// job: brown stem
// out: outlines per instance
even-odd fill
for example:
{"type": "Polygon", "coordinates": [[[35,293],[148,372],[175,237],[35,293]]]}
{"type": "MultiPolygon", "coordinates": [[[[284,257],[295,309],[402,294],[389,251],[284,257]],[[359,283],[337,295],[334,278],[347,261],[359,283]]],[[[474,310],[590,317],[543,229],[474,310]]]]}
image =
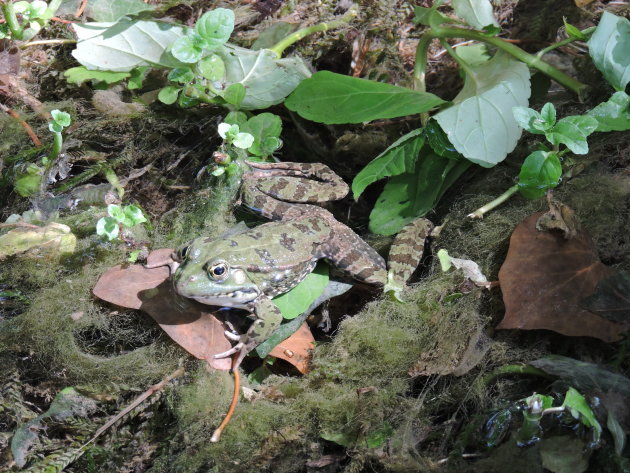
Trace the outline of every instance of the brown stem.
{"type": "MultiPolygon", "coordinates": [[[[238,401],[240,389],[240,374],[238,369],[232,370],[234,378],[234,388],[232,401],[228,410],[223,420],[219,426],[214,432],[211,437],[210,441],[214,443],[218,442],[223,431],[229,422],[235,410],[238,401]]],[[[237,360],[238,354],[234,356],[233,360],[237,360]]]]}

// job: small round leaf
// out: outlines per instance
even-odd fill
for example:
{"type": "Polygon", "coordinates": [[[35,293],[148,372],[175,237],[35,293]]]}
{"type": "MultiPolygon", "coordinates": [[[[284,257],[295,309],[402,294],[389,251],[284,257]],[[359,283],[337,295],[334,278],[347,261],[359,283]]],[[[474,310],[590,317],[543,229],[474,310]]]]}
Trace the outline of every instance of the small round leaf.
{"type": "Polygon", "coordinates": [[[174,103],[177,99],[179,93],[181,89],[179,87],[171,86],[167,86],[160,90],[158,95],[158,99],[163,103],[169,105],[174,103]]]}
{"type": "Polygon", "coordinates": [[[218,81],[222,80],[225,74],[226,70],[225,65],[222,59],[218,55],[214,54],[204,58],[199,62],[197,66],[200,74],[207,79],[214,81],[218,81]]]}
{"type": "Polygon", "coordinates": [[[171,54],[180,61],[186,63],[195,63],[201,59],[203,51],[202,49],[195,45],[193,38],[188,35],[178,38],[173,44],[171,50],[171,54]]]}
{"type": "Polygon", "coordinates": [[[207,12],[198,20],[195,26],[195,32],[206,41],[208,49],[215,49],[223,44],[227,42],[234,28],[234,23],[235,17],[233,11],[222,8],[217,9],[207,12]]]}

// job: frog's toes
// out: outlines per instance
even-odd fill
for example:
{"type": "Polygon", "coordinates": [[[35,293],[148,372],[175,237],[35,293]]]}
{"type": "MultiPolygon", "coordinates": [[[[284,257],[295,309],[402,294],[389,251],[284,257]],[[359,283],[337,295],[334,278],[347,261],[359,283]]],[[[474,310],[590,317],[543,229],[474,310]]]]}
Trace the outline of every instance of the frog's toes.
{"type": "Polygon", "coordinates": [[[224,333],[225,336],[229,339],[233,341],[237,341],[237,342],[241,340],[241,335],[237,334],[236,334],[228,330],[225,330],[224,333]]]}
{"type": "Polygon", "coordinates": [[[241,352],[245,346],[244,342],[239,342],[230,349],[224,352],[217,354],[213,355],[213,358],[217,359],[220,358],[225,358],[230,356],[234,354],[234,353],[241,352]]]}

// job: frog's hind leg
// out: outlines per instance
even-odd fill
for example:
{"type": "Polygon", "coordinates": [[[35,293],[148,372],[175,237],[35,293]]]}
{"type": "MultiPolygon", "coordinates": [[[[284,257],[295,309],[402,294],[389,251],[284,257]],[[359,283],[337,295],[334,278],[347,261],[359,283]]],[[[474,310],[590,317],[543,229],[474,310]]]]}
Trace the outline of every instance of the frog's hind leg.
{"type": "Polygon", "coordinates": [[[246,183],[273,198],[287,202],[300,203],[311,203],[338,200],[346,196],[349,190],[348,185],[335,173],[327,166],[320,163],[296,163],[292,162],[274,163],[246,162],[255,170],[247,173],[243,177],[246,183]]]}
{"type": "Polygon", "coordinates": [[[396,236],[390,250],[388,260],[388,283],[396,293],[396,288],[402,288],[417,267],[420,261],[424,251],[425,241],[433,228],[433,224],[428,220],[423,218],[419,218],[407,224],[396,236]]]}

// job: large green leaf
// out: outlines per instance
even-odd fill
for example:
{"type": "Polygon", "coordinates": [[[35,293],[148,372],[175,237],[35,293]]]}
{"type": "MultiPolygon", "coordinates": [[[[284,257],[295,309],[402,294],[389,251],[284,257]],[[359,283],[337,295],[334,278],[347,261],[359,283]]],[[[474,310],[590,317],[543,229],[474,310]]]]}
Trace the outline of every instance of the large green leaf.
{"type": "Polygon", "coordinates": [[[401,137],[367,165],[357,174],[352,183],[352,190],[355,200],[359,197],[367,186],[383,178],[413,171],[418,154],[424,143],[424,139],[422,135],[423,129],[416,129],[401,137]]]}
{"type": "Polygon", "coordinates": [[[452,0],[452,5],[458,17],[462,18],[467,24],[477,29],[481,29],[489,25],[498,26],[500,25],[494,16],[492,6],[489,0],[452,0]]]}
{"type": "Polygon", "coordinates": [[[514,149],[522,132],[512,113],[512,108],[518,106],[527,106],[530,93],[530,74],[526,65],[502,53],[498,53],[495,57],[486,63],[470,68],[472,74],[466,74],[464,87],[454,100],[455,104],[434,116],[455,147],[465,158],[484,167],[491,167],[502,161],[514,149]]]}
{"type": "Polygon", "coordinates": [[[595,31],[588,42],[590,55],[595,65],[616,90],[623,91],[630,80],[630,20],[605,11],[595,31]]]}
{"type": "Polygon", "coordinates": [[[114,22],[127,15],[133,15],[145,11],[155,10],[155,5],[148,4],[140,0],[91,0],[86,4],[85,13],[87,17],[97,22],[114,22]]]}
{"type": "Polygon", "coordinates": [[[630,96],[624,92],[620,91],[615,93],[608,101],[600,104],[587,113],[588,115],[596,119],[598,123],[596,131],[600,132],[615,131],[622,131],[630,129],[630,96]]]}
{"type": "Polygon", "coordinates": [[[83,66],[79,66],[68,69],[63,73],[69,83],[73,83],[79,85],[84,82],[89,80],[102,81],[108,84],[116,83],[131,76],[131,74],[127,72],[97,71],[93,70],[89,70],[83,66]]]}
{"type": "Polygon", "coordinates": [[[545,134],[546,138],[554,145],[564,144],[575,154],[588,154],[588,144],[586,138],[595,131],[599,124],[595,118],[587,115],[578,115],[566,117],[558,121],[551,131],[545,134]]]}
{"type": "Polygon", "coordinates": [[[437,155],[426,146],[421,152],[421,156],[416,164],[414,172],[401,174],[390,179],[376,203],[370,215],[369,228],[371,232],[384,235],[391,235],[397,233],[403,226],[416,218],[426,215],[435,205],[446,191],[453,183],[469,166],[471,162],[461,159],[450,159],[437,155]]]}
{"type": "Polygon", "coordinates": [[[326,124],[359,123],[373,120],[398,117],[426,112],[445,102],[433,94],[420,92],[384,83],[351,77],[326,71],[321,71],[316,73],[309,79],[302,81],[293,93],[284,101],[287,108],[310,120],[326,124]]]}
{"type": "Polygon", "coordinates": [[[184,67],[184,65],[175,59],[166,49],[184,34],[184,28],[167,23],[123,18],[115,23],[88,23],[72,25],[78,37],[77,48],[71,53],[82,65],[89,69],[123,72],[128,72],[139,66],[170,67],[184,67]]]}
{"type": "Polygon", "coordinates": [[[295,57],[278,59],[275,53],[269,50],[254,51],[227,44],[212,52],[222,58],[226,68],[226,87],[239,81],[247,89],[247,93],[239,108],[246,110],[261,109],[280,103],[297,87],[299,83],[310,76],[310,72],[301,58],[295,57]]]}
{"type": "Polygon", "coordinates": [[[293,319],[306,311],[310,306],[320,295],[325,290],[329,280],[329,268],[327,264],[318,264],[314,271],[309,274],[304,280],[288,292],[272,299],[282,313],[285,319],[293,319]]]}

